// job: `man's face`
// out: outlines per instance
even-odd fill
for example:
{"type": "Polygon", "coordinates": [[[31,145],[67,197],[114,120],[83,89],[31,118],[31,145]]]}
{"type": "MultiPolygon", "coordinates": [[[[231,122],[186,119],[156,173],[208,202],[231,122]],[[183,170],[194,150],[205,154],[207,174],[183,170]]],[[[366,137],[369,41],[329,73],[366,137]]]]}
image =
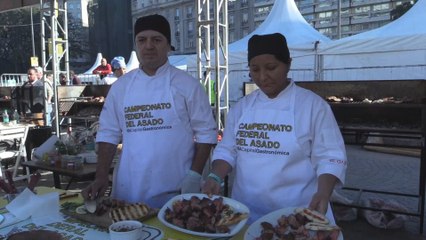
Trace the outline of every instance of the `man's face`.
{"type": "Polygon", "coordinates": [[[118,77],[119,77],[125,74],[126,72],[126,68],[119,68],[114,71],[114,72],[117,78],[118,77]]]}
{"type": "Polygon", "coordinates": [[[153,70],[155,71],[167,61],[168,57],[168,53],[171,49],[170,50],[170,45],[167,40],[165,36],[159,32],[152,30],[144,30],[137,34],[135,38],[135,42],[138,55],[142,67],[145,71],[149,70],[153,70]]]}
{"type": "Polygon", "coordinates": [[[107,60],[105,59],[101,59],[101,64],[102,66],[106,66],[107,64],[107,60]]]}
{"type": "Polygon", "coordinates": [[[40,79],[38,80],[42,79],[43,75],[43,72],[41,71],[37,71],[37,79],[40,79]]]}
{"type": "Polygon", "coordinates": [[[28,75],[28,81],[31,83],[37,80],[38,79],[38,75],[35,69],[30,69],[30,71],[29,69],[27,73],[28,75]]]}

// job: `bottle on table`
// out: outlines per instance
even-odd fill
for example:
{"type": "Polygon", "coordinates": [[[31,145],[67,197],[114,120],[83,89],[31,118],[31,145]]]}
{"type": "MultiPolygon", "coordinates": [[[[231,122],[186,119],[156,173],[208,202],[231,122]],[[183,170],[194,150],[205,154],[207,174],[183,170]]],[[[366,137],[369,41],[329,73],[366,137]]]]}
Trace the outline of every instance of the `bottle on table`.
{"type": "Polygon", "coordinates": [[[4,111],[2,115],[3,121],[3,123],[9,123],[10,120],[9,117],[7,110],[8,109],[4,109],[4,111]]]}
{"type": "Polygon", "coordinates": [[[17,110],[18,109],[15,109],[13,115],[13,120],[17,121],[16,122],[16,123],[20,123],[20,116],[17,110]]]}

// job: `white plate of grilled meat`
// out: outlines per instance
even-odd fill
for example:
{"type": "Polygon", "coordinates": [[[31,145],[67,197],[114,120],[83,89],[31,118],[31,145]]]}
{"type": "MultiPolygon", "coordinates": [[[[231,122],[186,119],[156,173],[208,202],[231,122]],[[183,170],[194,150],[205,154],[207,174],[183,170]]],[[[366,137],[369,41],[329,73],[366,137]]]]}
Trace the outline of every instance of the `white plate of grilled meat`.
{"type": "Polygon", "coordinates": [[[338,240],[343,240],[343,237],[339,227],[330,223],[328,219],[323,214],[306,208],[289,207],[277,210],[266,215],[251,224],[245,233],[244,240],[255,240],[259,239],[266,240],[289,239],[309,240],[314,239],[323,240],[321,239],[338,240]]]}
{"type": "Polygon", "coordinates": [[[193,235],[215,238],[220,237],[230,237],[238,233],[248,220],[249,210],[244,204],[229,198],[215,195],[209,197],[205,194],[184,194],[176,196],[169,200],[160,210],[158,214],[158,218],[164,225],[181,232],[193,235]]]}

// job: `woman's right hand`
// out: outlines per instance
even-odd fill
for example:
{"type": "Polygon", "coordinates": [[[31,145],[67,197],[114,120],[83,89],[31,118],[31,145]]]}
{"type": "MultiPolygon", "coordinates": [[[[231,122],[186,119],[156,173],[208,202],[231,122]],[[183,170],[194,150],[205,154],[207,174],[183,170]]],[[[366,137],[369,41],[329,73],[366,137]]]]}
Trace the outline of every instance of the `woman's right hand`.
{"type": "Polygon", "coordinates": [[[210,196],[211,195],[219,195],[220,193],[221,187],[219,183],[214,180],[208,177],[202,188],[202,192],[210,196]]]}
{"type": "Polygon", "coordinates": [[[104,195],[109,186],[109,181],[108,177],[106,178],[96,178],[94,182],[93,182],[88,186],[84,189],[83,189],[81,193],[84,199],[87,200],[94,200],[104,195]]]}

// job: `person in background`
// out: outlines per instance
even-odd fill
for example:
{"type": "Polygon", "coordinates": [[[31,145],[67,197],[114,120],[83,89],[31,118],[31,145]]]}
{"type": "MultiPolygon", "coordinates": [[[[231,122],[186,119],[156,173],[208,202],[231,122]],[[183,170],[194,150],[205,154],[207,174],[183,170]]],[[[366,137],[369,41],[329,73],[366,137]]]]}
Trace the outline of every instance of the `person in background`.
{"type": "Polygon", "coordinates": [[[43,81],[39,80],[42,78],[42,73],[43,75],[42,69],[39,67],[30,67],[27,72],[28,80],[28,81],[23,84],[23,87],[28,86],[43,86],[43,81]],[[41,73],[41,78],[40,75],[40,71],[41,73]]]}
{"type": "Polygon", "coordinates": [[[120,77],[126,73],[126,66],[124,57],[120,56],[116,56],[111,62],[111,64],[113,72],[101,80],[101,84],[111,85],[112,84],[120,77]]]}
{"type": "Polygon", "coordinates": [[[44,84],[42,80],[39,80],[39,74],[36,67],[29,67],[27,74],[28,80],[21,86],[20,91],[20,111],[22,114],[37,113],[43,113],[45,101],[44,90],[44,84]]]}
{"type": "Polygon", "coordinates": [[[53,85],[53,76],[51,73],[47,73],[44,80],[45,91],[46,101],[47,105],[46,110],[45,116],[46,114],[46,121],[45,125],[50,126],[51,126],[52,113],[53,109],[52,101],[54,92],[53,85]]]}
{"type": "Polygon", "coordinates": [[[168,62],[168,52],[175,49],[171,44],[170,24],[162,15],[149,15],[137,19],[134,26],[135,45],[140,63],[140,68],[127,73],[121,77],[111,86],[100,116],[100,125],[96,138],[98,146],[98,163],[95,181],[82,191],[84,199],[94,199],[103,195],[109,186],[109,171],[118,144],[122,142],[122,150],[119,162],[115,167],[116,173],[113,178],[111,198],[133,203],[138,202],[144,202],[153,207],[160,207],[173,196],[164,193],[178,190],[184,193],[190,193],[201,192],[201,175],[212,146],[217,142],[217,130],[206,93],[199,81],[185,72],[174,67],[168,62]]]}
{"type": "Polygon", "coordinates": [[[250,210],[250,223],[266,214],[279,209],[289,207],[308,207],[324,214],[334,223],[333,215],[329,203],[334,186],[344,184],[347,161],[344,142],[330,106],[318,95],[297,85],[287,77],[291,64],[291,58],[285,37],[278,33],[265,35],[253,35],[248,42],[248,63],[251,77],[259,88],[243,98],[231,109],[227,118],[223,139],[214,150],[212,167],[202,191],[208,194],[219,194],[222,181],[233,170],[235,174],[231,197],[247,205],[250,210]]]}
{"type": "Polygon", "coordinates": [[[102,80],[105,76],[106,76],[112,72],[112,69],[110,64],[108,63],[106,58],[102,58],[101,61],[101,65],[100,65],[95,69],[93,70],[93,74],[98,74],[102,80]]]}
{"type": "Polygon", "coordinates": [[[62,86],[66,86],[67,84],[67,78],[65,73],[60,73],[59,75],[60,85],[62,86]]]}
{"type": "Polygon", "coordinates": [[[42,80],[43,78],[43,68],[39,66],[38,66],[36,67],[35,67],[37,74],[37,78],[38,80],[42,80]]]}
{"type": "Polygon", "coordinates": [[[73,70],[70,70],[70,78],[73,86],[74,85],[80,85],[82,84],[80,79],[78,77],[73,70]]]}

